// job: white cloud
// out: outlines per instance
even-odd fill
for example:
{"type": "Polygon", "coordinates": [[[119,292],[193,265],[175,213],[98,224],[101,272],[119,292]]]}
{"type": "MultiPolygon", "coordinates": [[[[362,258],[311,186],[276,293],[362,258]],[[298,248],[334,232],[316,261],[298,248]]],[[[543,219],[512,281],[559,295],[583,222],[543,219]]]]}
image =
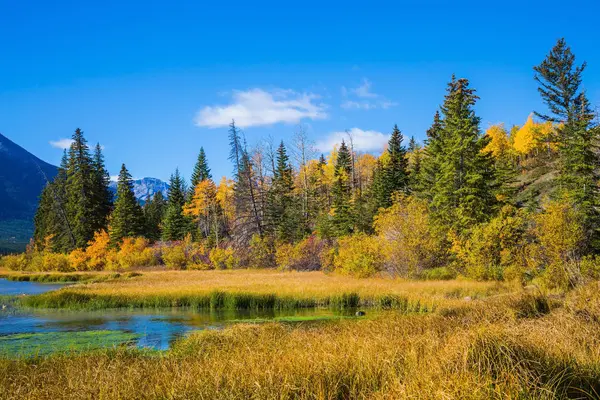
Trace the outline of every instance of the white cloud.
{"type": "Polygon", "coordinates": [[[389,135],[373,130],[364,130],[355,127],[346,132],[334,132],[330,134],[323,140],[317,142],[316,147],[319,151],[328,152],[332,150],[334,146],[338,146],[341,144],[342,140],[349,144],[349,135],[352,136],[353,143],[355,151],[363,151],[365,152],[383,150],[389,139],[389,135]]]}
{"type": "Polygon", "coordinates": [[[363,82],[359,87],[347,89],[344,85],[341,89],[342,97],[346,99],[340,105],[341,108],[349,110],[351,109],[362,110],[370,110],[379,108],[384,109],[388,109],[391,107],[398,105],[398,103],[391,101],[380,95],[371,91],[372,83],[367,79],[363,77],[363,82]]]}
{"type": "Polygon", "coordinates": [[[69,149],[71,145],[73,142],[73,140],[68,138],[63,138],[56,141],[50,141],[49,144],[53,147],[60,149],[69,149]]]}
{"type": "Polygon", "coordinates": [[[118,182],[118,180],[119,176],[117,175],[112,175],[114,176],[110,176],[110,181],[114,182],[118,182]]]}
{"type": "Polygon", "coordinates": [[[368,79],[364,78],[363,79],[363,83],[359,86],[357,88],[351,89],[352,94],[353,93],[357,96],[363,98],[374,98],[378,97],[378,95],[370,91],[372,84],[368,79]]]}
{"type": "Polygon", "coordinates": [[[233,91],[233,103],[225,106],[206,106],[198,112],[194,120],[197,126],[213,128],[228,126],[233,119],[239,127],[245,127],[271,125],[278,123],[298,123],[304,119],[323,119],[327,117],[324,104],[314,102],[320,97],[311,93],[298,93],[291,90],[278,89],[269,92],[258,88],[245,91],[233,91]]]}
{"type": "Polygon", "coordinates": [[[348,101],[343,102],[340,106],[341,108],[348,109],[362,109],[367,110],[372,109],[377,107],[377,105],[373,103],[365,102],[360,102],[348,100],[348,101]]]}

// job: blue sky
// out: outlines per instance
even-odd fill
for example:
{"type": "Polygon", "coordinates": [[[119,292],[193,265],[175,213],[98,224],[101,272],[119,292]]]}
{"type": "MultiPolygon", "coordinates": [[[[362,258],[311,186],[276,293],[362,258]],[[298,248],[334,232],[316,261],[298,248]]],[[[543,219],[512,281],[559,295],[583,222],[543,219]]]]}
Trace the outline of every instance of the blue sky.
{"type": "Polygon", "coordinates": [[[532,110],[543,110],[533,78],[532,66],[540,62],[559,37],[565,37],[580,61],[589,62],[583,82],[594,105],[600,105],[599,1],[583,0],[575,4],[562,1],[504,1],[492,6],[480,1],[315,2],[305,1],[286,6],[285,2],[111,1],[95,2],[0,0],[0,128],[0,132],[46,161],[58,164],[61,155],[60,144],[79,126],[91,142],[100,142],[105,148],[106,164],[113,175],[124,161],[135,177],[149,176],[167,179],[177,166],[188,178],[200,147],[204,146],[215,177],[230,173],[226,122],[235,116],[252,146],[265,138],[289,140],[301,122],[317,145],[325,150],[345,129],[351,129],[361,150],[377,151],[396,122],[405,135],[423,140],[452,73],[469,79],[481,98],[476,107],[484,129],[491,123],[522,124],[532,110]]]}

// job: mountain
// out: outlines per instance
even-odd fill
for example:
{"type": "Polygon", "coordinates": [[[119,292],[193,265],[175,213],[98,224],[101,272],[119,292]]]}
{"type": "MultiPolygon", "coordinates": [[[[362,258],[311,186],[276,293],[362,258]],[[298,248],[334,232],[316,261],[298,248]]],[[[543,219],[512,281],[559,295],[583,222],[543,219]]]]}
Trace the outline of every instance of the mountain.
{"type": "Polygon", "coordinates": [[[22,249],[33,233],[33,219],[40,194],[47,181],[51,181],[57,173],[57,167],[43,161],[27,151],[4,136],[0,133],[0,253],[13,249],[22,249]]]}
{"type": "MultiPolygon", "coordinates": [[[[160,191],[166,198],[169,186],[167,183],[159,179],[155,178],[146,177],[146,178],[134,180],[133,183],[133,187],[135,196],[139,202],[143,204],[146,200],[148,196],[152,197],[155,193],[160,191]]],[[[117,189],[117,182],[111,181],[110,188],[115,194],[117,189]]]]}

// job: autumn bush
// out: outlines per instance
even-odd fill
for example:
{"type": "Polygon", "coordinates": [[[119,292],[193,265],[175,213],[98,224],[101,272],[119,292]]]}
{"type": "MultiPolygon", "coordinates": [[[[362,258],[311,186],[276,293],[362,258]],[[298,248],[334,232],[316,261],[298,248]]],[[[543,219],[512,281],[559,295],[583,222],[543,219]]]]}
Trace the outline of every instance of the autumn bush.
{"type": "Polygon", "coordinates": [[[284,244],[278,245],[275,256],[277,267],[283,270],[317,270],[322,268],[322,253],[328,249],[327,241],[316,236],[312,235],[295,244],[284,244]]]}
{"type": "Polygon", "coordinates": [[[28,261],[25,253],[21,254],[11,254],[0,257],[0,267],[10,270],[15,271],[22,271],[27,269],[28,265],[28,261]]]}
{"type": "Polygon", "coordinates": [[[377,237],[371,236],[364,234],[358,234],[352,236],[344,237],[339,240],[339,247],[334,258],[334,265],[335,271],[352,275],[359,277],[369,277],[384,269],[386,259],[385,252],[385,244],[377,237]]]}
{"type": "Polygon", "coordinates": [[[234,250],[230,247],[224,248],[216,247],[211,250],[209,256],[212,267],[216,269],[232,269],[236,268],[239,264],[239,260],[236,256],[234,250]]]}
{"type": "Polygon", "coordinates": [[[211,269],[211,264],[209,250],[203,243],[193,242],[190,234],[188,235],[181,241],[167,244],[161,248],[163,261],[166,266],[171,269],[211,269]]]}
{"type": "Polygon", "coordinates": [[[517,269],[523,266],[527,243],[529,243],[528,232],[529,218],[525,211],[519,210],[512,206],[505,206],[496,217],[488,222],[474,227],[466,238],[461,238],[456,235],[452,235],[452,245],[451,250],[458,262],[458,268],[468,277],[479,280],[498,280],[503,279],[504,270],[510,267],[517,269]]]}
{"type": "Polygon", "coordinates": [[[443,238],[431,229],[429,214],[425,203],[413,197],[398,196],[395,200],[393,205],[387,209],[381,210],[375,218],[374,226],[379,238],[387,243],[385,265],[388,270],[400,276],[407,277],[419,277],[425,270],[442,266],[446,258],[443,238]]]}
{"type": "Polygon", "coordinates": [[[245,253],[246,258],[242,261],[242,265],[251,268],[271,268],[275,266],[275,255],[274,244],[270,238],[261,236],[257,234],[252,236],[249,245],[249,251],[245,253]]]}

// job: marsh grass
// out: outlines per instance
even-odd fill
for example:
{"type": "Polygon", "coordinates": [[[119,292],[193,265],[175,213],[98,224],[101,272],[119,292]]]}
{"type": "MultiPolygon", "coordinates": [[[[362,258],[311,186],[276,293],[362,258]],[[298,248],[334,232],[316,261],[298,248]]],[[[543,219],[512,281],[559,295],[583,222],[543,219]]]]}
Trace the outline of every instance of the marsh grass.
{"type": "MultiPolygon", "coordinates": [[[[290,324],[275,322],[260,324],[235,324],[221,331],[201,331],[176,342],[169,351],[160,354],[123,348],[85,353],[61,354],[27,360],[0,359],[0,398],[13,399],[37,398],[162,399],[483,399],[527,399],[598,398],[600,377],[600,326],[591,319],[583,317],[560,301],[543,312],[531,313],[531,304],[539,304],[530,293],[518,292],[460,304],[448,298],[443,305],[446,311],[421,315],[386,312],[369,319],[340,319],[314,324],[290,324]]],[[[591,290],[567,296],[565,304],[583,302],[578,296],[600,296],[591,290]]]]}
{"type": "Polygon", "coordinates": [[[10,281],[32,282],[47,283],[68,283],[85,282],[89,283],[109,281],[114,280],[131,278],[141,276],[141,274],[136,272],[118,273],[61,273],[57,272],[51,273],[26,273],[4,272],[0,272],[0,278],[6,279],[10,281]]]}
{"type": "Polygon", "coordinates": [[[459,281],[409,281],[378,278],[362,279],[336,275],[328,275],[321,272],[285,272],[246,270],[231,271],[168,271],[148,272],[135,279],[128,279],[74,286],[36,296],[32,296],[23,300],[25,305],[31,307],[80,309],[185,307],[195,309],[270,309],[283,310],[320,307],[335,309],[349,309],[359,307],[368,307],[399,310],[408,313],[425,313],[434,311],[440,301],[455,299],[461,301],[466,296],[476,299],[510,291],[508,286],[498,283],[459,281]]]}

